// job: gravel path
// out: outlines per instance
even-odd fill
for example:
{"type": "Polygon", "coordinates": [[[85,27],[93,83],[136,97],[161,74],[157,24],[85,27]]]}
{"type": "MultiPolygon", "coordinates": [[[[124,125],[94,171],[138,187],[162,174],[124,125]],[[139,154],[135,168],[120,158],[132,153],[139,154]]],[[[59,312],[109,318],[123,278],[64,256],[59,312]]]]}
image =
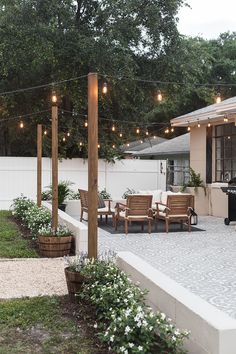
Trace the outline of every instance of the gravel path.
{"type": "Polygon", "coordinates": [[[62,295],[67,294],[67,290],[64,272],[65,263],[63,258],[41,258],[35,259],[28,258],[26,259],[0,259],[0,299],[18,298],[27,296],[32,297],[42,295],[62,295]]]}

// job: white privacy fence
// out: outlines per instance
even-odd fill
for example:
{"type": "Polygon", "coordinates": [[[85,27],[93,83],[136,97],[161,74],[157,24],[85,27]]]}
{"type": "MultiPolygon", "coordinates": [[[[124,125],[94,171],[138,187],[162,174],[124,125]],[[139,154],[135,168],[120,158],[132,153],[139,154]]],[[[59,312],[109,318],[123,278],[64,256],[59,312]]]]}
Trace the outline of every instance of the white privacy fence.
{"type": "MultiPolygon", "coordinates": [[[[166,189],[166,161],[154,160],[136,160],[124,159],[113,164],[109,164],[99,159],[98,170],[98,185],[100,190],[104,188],[109,192],[114,200],[121,199],[122,194],[129,188],[136,190],[141,190],[166,189]]],[[[22,194],[32,199],[36,200],[37,182],[37,158],[32,157],[0,157],[0,209],[8,209],[14,199],[22,194]]],[[[76,192],[78,188],[88,189],[88,165],[87,160],[76,158],[59,161],[59,180],[69,180],[75,183],[72,187],[76,192]]],[[[51,158],[43,158],[42,175],[42,186],[45,187],[51,183],[51,158]]]]}

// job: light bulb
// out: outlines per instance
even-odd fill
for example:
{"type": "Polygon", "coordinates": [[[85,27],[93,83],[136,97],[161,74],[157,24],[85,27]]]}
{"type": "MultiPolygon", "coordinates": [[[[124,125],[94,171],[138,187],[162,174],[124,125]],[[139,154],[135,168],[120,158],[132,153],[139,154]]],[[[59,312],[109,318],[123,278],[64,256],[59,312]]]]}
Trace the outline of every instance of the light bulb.
{"type": "Polygon", "coordinates": [[[86,119],[84,125],[87,129],[88,125],[88,121],[86,119]]]}
{"type": "Polygon", "coordinates": [[[148,130],[147,129],[145,133],[147,137],[149,134],[148,130]]]}
{"type": "Polygon", "coordinates": [[[98,144],[97,147],[100,148],[100,144],[98,144]]]}
{"type": "Polygon", "coordinates": [[[127,143],[127,147],[131,146],[129,145],[131,144],[127,143]]]}
{"type": "Polygon", "coordinates": [[[107,83],[105,82],[103,83],[102,92],[103,94],[107,94],[108,90],[107,83]]]}
{"type": "Polygon", "coordinates": [[[64,136],[62,140],[63,140],[64,143],[66,140],[66,138],[64,136]]]}
{"type": "Polygon", "coordinates": [[[57,98],[55,90],[54,92],[53,90],[51,99],[53,104],[56,104],[57,102],[57,98]]]}
{"type": "Polygon", "coordinates": [[[197,125],[197,126],[199,129],[201,125],[200,124],[199,122],[197,125]]]}
{"type": "Polygon", "coordinates": [[[224,120],[224,122],[228,122],[228,119],[225,115],[224,120]]]}
{"type": "Polygon", "coordinates": [[[112,126],[112,131],[114,132],[116,129],[114,123],[112,126]]]}
{"type": "Polygon", "coordinates": [[[169,129],[168,127],[165,131],[166,135],[167,134],[169,133],[169,129]]]}
{"type": "Polygon", "coordinates": [[[143,140],[140,140],[140,143],[143,144],[143,140]]]}
{"type": "Polygon", "coordinates": [[[115,147],[114,143],[112,146],[113,150],[115,147]]]}
{"type": "Polygon", "coordinates": [[[120,132],[119,137],[122,137],[124,135],[121,133],[120,132]]]}
{"type": "Polygon", "coordinates": [[[158,90],[157,93],[157,101],[160,102],[161,102],[163,98],[162,94],[160,90],[158,90]]]}
{"type": "Polygon", "coordinates": [[[69,133],[68,131],[67,136],[70,137],[70,132],[69,133]]]}
{"type": "Polygon", "coordinates": [[[81,142],[78,144],[81,146],[84,144],[81,142]]]}
{"type": "Polygon", "coordinates": [[[215,100],[216,103],[220,103],[222,101],[221,96],[222,95],[218,92],[216,97],[215,100]]]}
{"type": "Polygon", "coordinates": [[[207,125],[209,128],[211,125],[209,121],[207,125]]]}
{"type": "Polygon", "coordinates": [[[19,126],[20,126],[21,129],[24,128],[24,124],[23,121],[21,121],[19,126]]]}
{"type": "Polygon", "coordinates": [[[44,135],[47,135],[47,130],[45,130],[44,133],[44,135]]]}
{"type": "Polygon", "coordinates": [[[171,128],[171,132],[174,132],[174,128],[171,128]]]}
{"type": "Polygon", "coordinates": [[[191,129],[191,127],[189,125],[187,129],[189,132],[191,129]]]}
{"type": "Polygon", "coordinates": [[[137,135],[138,134],[140,133],[140,129],[138,127],[136,130],[137,135]]]}

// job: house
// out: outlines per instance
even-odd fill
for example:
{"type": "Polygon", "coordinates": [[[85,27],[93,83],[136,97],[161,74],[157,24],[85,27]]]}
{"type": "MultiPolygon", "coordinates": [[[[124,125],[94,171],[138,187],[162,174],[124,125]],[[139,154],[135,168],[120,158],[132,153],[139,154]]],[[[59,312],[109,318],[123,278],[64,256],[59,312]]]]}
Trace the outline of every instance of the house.
{"type": "Polygon", "coordinates": [[[227,185],[228,181],[236,176],[236,96],[218,103],[213,104],[206,107],[170,120],[173,127],[186,127],[190,132],[190,165],[196,172],[200,174],[207,187],[208,214],[210,215],[226,217],[228,213],[228,209],[227,196],[222,192],[221,187],[227,185]]]}
{"type": "Polygon", "coordinates": [[[126,155],[126,158],[129,158],[138,157],[134,155],[136,152],[144,149],[150,147],[155,146],[167,140],[167,139],[161,137],[155,136],[156,137],[146,138],[144,140],[140,139],[121,146],[120,150],[126,155]]]}
{"type": "Polygon", "coordinates": [[[164,141],[157,145],[150,146],[146,148],[139,151],[134,152],[132,156],[137,156],[143,159],[150,159],[167,160],[167,187],[171,185],[183,185],[188,180],[189,174],[189,166],[190,144],[190,133],[187,133],[180,136],[164,141]]]}

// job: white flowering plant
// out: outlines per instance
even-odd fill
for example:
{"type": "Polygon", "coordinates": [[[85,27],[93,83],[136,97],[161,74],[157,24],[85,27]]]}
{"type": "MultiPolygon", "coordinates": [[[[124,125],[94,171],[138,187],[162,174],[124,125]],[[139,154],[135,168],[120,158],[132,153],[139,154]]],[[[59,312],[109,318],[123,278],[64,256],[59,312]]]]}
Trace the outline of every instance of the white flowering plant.
{"type": "Polygon", "coordinates": [[[22,219],[25,224],[30,230],[33,236],[37,235],[39,230],[43,227],[47,225],[51,222],[51,215],[49,211],[45,208],[43,207],[38,207],[35,203],[25,214],[25,215],[22,219]]]}
{"type": "Polygon", "coordinates": [[[96,322],[93,328],[97,328],[98,334],[101,340],[107,343],[110,348],[117,353],[131,354],[132,353],[148,354],[155,353],[181,354],[185,352],[183,348],[183,341],[190,334],[186,331],[180,332],[163,313],[154,313],[145,303],[145,299],[146,291],[143,291],[130,281],[126,274],[122,271],[111,261],[98,259],[90,261],[83,267],[83,273],[88,275],[90,280],[83,288],[81,293],[79,294],[80,298],[91,304],[96,315],[96,322]]]}
{"type": "Polygon", "coordinates": [[[12,214],[17,218],[22,219],[25,217],[25,213],[36,204],[30,199],[22,195],[20,197],[16,198],[13,200],[13,204],[11,206],[12,214]]]}
{"type": "Polygon", "coordinates": [[[72,233],[68,228],[66,225],[61,225],[59,224],[57,229],[56,232],[52,229],[51,224],[46,224],[48,225],[45,225],[38,230],[38,234],[42,236],[46,236],[48,237],[53,236],[60,237],[71,236],[72,234],[72,233]]]}
{"type": "Polygon", "coordinates": [[[79,254],[74,257],[64,256],[65,263],[66,267],[69,270],[73,272],[82,272],[84,267],[90,260],[89,260],[87,252],[82,252],[82,250],[79,254]]]}

